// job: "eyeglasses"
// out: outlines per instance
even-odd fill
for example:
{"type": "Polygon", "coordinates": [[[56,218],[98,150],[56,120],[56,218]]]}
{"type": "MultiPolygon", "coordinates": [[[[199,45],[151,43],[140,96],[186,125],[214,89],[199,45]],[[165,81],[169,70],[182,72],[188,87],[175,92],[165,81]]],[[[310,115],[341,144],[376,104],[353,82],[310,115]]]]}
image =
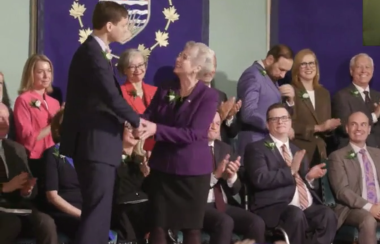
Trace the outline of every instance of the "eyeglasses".
{"type": "Polygon", "coordinates": [[[284,122],[288,122],[290,118],[289,116],[283,116],[281,117],[274,117],[268,118],[268,121],[271,122],[281,122],[279,121],[284,122]]]}
{"type": "Polygon", "coordinates": [[[127,66],[129,67],[127,68],[132,70],[145,68],[146,64],[147,63],[143,63],[138,65],[132,66],[127,66]]]}
{"type": "Polygon", "coordinates": [[[312,62],[302,62],[300,65],[301,68],[306,68],[308,66],[311,68],[315,68],[316,64],[314,61],[312,62]]]}

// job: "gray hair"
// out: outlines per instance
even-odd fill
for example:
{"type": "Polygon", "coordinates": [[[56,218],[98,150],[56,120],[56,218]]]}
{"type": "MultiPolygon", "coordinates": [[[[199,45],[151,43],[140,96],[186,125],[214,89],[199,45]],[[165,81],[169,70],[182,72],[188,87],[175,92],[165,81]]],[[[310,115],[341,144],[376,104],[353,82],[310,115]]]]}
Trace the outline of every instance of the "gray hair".
{"type": "Polygon", "coordinates": [[[215,52],[209,48],[206,44],[198,42],[190,41],[186,43],[185,48],[186,49],[191,49],[191,50],[194,55],[192,60],[194,64],[201,66],[201,69],[197,75],[197,78],[201,78],[206,74],[212,72],[214,68],[214,60],[215,52]]]}
{"type": "Polygon", "coordinates": [[[124,51],[121,55],[117,64],[117,70],[118,70],[120,74],[124,75],[124,71],[126,67],[129,67],[131,62],[133,58],[140,55],[143,59],[146,67],[147,65],[147,58],[141,51],[137,49],[132,48],[124,51]]]}
{"type": "Polygon", "coordinates": [[[350,63],[350,69],[354,66],[357,59],[358,58],[364,56],[362,57],[367,57],[370,61],[372,65],[373,66],[374,66],[374,62],[373,60],[368,54],[364,53],[360,53],[356,55],[351,58],[350,63]]]}

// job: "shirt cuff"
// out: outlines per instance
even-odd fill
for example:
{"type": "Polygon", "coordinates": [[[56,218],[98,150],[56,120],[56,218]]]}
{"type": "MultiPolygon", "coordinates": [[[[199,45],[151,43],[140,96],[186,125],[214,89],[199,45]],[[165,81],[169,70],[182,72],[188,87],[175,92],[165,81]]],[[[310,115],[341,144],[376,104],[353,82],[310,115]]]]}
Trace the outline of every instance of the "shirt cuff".
{"type": "Polygon", "coordinates": [[[368,203],[364,205],[363,208],[365,210],[369,212],[373,205],[370,203],[368,203]]]}
{"type": "Polygon", "coordinates": [[[233,122],[234,118],[234,116],[232,116],[232,118],[225,121],[226,126],[229,127],[230,127],[233,122]]]}
{"type": "Polygon", "coordinates": [[[308,180],[310,179],[306,179],[308,178],[306,174],[306,177],[305,178],[310,188],[314,189],[313,183],[314,181],[314,179],[308,180]]]}
{"type": "Polygon", "coordinates": [[[375,123],[379,120],[378,119],[375,113],[371,113],[372,117],[373,123],[375,123]]]}
{"type": "Polygon", "coordinates": [[[286,102],[289,107],[293,107],[294,105],[294,101],[293,103],[289,103],[287,100],[286,102]]]}
{"type": "Polygon", "coordinates": [[[218,179],[213,175],[215,174],[211,174],[211,178],[210,185],[211,188],[215,186],[218,182],[218,179]]]}
{"type": "Polygon", "coordinates": [[[237,174],[235,173],[233,177],[229,179],[227,179],[227,183],[228,187],[232,188],[237,179],[237,174]]]}

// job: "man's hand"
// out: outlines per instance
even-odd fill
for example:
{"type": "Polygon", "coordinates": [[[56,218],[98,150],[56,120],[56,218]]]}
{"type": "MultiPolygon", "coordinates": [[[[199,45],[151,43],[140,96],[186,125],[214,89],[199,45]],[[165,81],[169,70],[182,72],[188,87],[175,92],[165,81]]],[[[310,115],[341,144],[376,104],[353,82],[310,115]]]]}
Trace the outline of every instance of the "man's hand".
{"type": "Polygon", "coordinates": [[[3,189],[2,189],[4,193],[8,193],[13,192],[19,189],[22,189],[24,186],[28,181],[29,174],[26,172],[24,172],[14,177],[8,182],[3,184],[3,189]]]}
{"type": "Polygon", "coordinates": [[[290,165],[291,169],[293,175],[297,173],[298,172],[302,161],[306,152],[305,150],[301,150],[296,152],[293,158],[292,164],[290,165]]]}
{"type": "Polygon", "coordinates": [[[380,220],[380,206],[379,204],[376,204],[372,205],[372,206],[370,210],[370,214],[371,213],[373,217],[379,220],[380,220]]]}
{"type": "Polygon", "coordinates": [[[295,136],[295,133],[293,128],[290,128],[290,129],[288,133],[289,140],[293,140],[295,136]]]}
{"type": "Polygon", "coordinates": [[[230,158],[230,156],[231,155],[227,154],[224,159],[220,162],[219,163],[213,174],[214,174],[214,177],[218,179],[221,178],[225,170],[230,158]]]}
{"type": "Polygon", "coordinates": [[[280,92],[282,97],[286,97],[288,98],[288,102],[292,103],[294,101],[294,97],[295,95],[294,89],[291,85],[287,84],[285,84],[281,86],[280,85],[279,90],[280,92]]]}
{"type": "Polygon", "coordinates": [[[20,192],[22,196],[26,196],[30,195],[36,183],[37,179],[38,178],[29,178],[27,182],[20,191],[20,192]]]}
{"type": "Polygon", "coordinates": [[[234,118],[232,117],[235,116],[240,110],[242,105],[242,101],[240,100],[234,104],[227,117],[227,120],[234,118]]]}
{"type": "Polygon", "coordinates": [[[240,156],[234,161],[230,161],[227,165],[223,175],[223,178],[227,180],[227,179],[231,179],[238,171],[240,167],[240,161],[241,157],[240,156]]]}
{"type": "Polygon", "coordinates": [[[327,170],[325,169],[326,165],[325,163],[320,163],[320,164],[313,166],[309,171],[306,176],[306,179],[310,181],[316,179],[323,177],[326,174],[327,170]]]}
{"type": "Polygon", "coordinates": [[[235,97],[230,97],[226,102],[222,102],[218,109],[218,110],[220,114],[221,120],[224,121],[228,116],[230,112],[235,104],[235,97]]]}

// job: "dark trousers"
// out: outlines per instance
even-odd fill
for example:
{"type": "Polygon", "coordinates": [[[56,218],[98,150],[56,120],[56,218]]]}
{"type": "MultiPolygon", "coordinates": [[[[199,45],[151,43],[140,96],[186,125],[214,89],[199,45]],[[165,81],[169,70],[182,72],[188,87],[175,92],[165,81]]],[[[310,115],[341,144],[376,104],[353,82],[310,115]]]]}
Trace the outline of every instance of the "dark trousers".
{"type": "Polygon", "coordinates": [[[129,204],[119,204],[114,206],[113,213],[113,222],[112,220],[113,225],[118,231],[118,239],[125,241],[132,241],[143,240],[145,236],[149,231],[149,218],[147,212],[148,202],[141,202],[143,203],[129,204]]]}
{"type": "Polygon", "coordinates": [[[230,244],[232,237],[232,233],[240,234],[244,236],[245,239],[254,239],[258,243],[265,243],[265,224],[263,220],[257,215],[253,213],[246,211],[245,209],[229,205],[228,204],[225,212],[221,212],[216,209],[214,203],[209,203],[207,206],[204,219],[203,230],[210,234],[210,244],[230,244]]]}
{"type": "Polygon", "coordinates": [[[76,169],[83,199],[82,211],[80,224],[73,244],[103,244],[108,242],[108,235],[110,228],[112,206],[113,192],[116,170],[114,166],[108,164],[92,161],[77,160],[74,158],[75,167],[76,169]]]}
{"type": "Polygon", "coordinates": [[[32,200],[34,204],[40,211],[44,211],[46,206],[47,201],[45,193],[46,189],[45,184],[45,167],[46,161],[45,163],[43,159],[32,159],[28,158],[28,164],[33,177],[37,178],[36,186],[37,186],[38,193],[36,197],[32,200]]]}
{"type": "Polygon", "coordinates": [[[70,215],[63,213],[50,213],[53,218],[57,227],[58,231],[66,235],[71,240],[75,239],[76,234],[80,223],[80,219],[70,215]]]}
{"type": "Polygon", "coordinates": [[[17,238],[36,238],[36,244],[58,244],[58,240],[57,236],[56,227],[53,219],[48,215],[44,213],[33,210],[32,214],[24,216],[6,213],[0,213],[0,244],[14,244],[17,238]]]}
{"type": "Polygon", "coordinates": [[[333,211],[329,208],[325,206],[321,205],[317,205],[313,204],[313,205],[303,211],[298,207],[289,205],[281,215],[280,218],[280,225],[285,231],[288,235],[290,243],[293,244],[329,244],[333,242],[336,233],[337,227],[337,217],[333,211]],[[310,238],[306,238],[307,235],[310,238]]]}

